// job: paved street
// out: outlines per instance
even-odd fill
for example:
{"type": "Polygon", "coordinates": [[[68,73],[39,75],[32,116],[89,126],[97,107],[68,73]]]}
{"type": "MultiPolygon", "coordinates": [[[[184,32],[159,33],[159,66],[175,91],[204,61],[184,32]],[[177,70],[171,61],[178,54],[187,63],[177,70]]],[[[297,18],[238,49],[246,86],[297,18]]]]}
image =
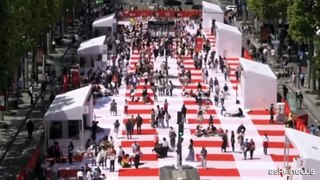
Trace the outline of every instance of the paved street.
{"type": "MultiPolygon", "coordinates": [[[[47,90],[45,98],[45,103],[36,106],[31,112],[29,119],[33,120],[35,127],[34,138],[31,140],[27,139],[27,132],[25,126],[19,134],[2,162],[0,162],[0,179],[13,179],[18,171],[22,169],[27,163],[32,152],[38,144],[43,133],[43,117],[45,112],[49,105],[49,100],[50,92],[47,90]]],[[[14,136],[18,128],[25,119],[25,117],[30,110],[30,100],[28,96],[27,92],[23,92],[21,98],[18,110],[11,110],[18,115],[12,116],[5,116],[5,123],[8,128],[0,128],[0,156],[2,156],[5,150],[8,148],[8,144],[14,136]]],[[[77,32],[76,28],[70,32],[72,34],[66,34],[62,45],[57,47],[55,52],[50,53],[49,57],[51,57],[46,61],[49,63],[54,64],[55,69],[57,74],[61,74],[62,68],[71,63],[70,58],[71,54],[75,52],[79,43],[73,44],[72,39],[73,33],[77,32]]],[[[35,91],[36,94],[40,94],[40,89],[38,86],[35,91]]]]}

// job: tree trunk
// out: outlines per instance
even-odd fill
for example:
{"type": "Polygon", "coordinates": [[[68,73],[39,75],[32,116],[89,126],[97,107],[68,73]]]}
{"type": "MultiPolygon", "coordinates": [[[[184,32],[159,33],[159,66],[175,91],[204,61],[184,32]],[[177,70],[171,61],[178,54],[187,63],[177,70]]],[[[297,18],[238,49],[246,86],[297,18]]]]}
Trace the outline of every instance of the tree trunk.
{"type": "Polygon", "coordinates": [[[308,41],[308,55],[309,61],[308,66],[309,64],[308,69],[308,89],[312,88],[311,87],[311,86],[312,70],[311,70],[313,62],[313,38],[310,38],[308,41]]]}

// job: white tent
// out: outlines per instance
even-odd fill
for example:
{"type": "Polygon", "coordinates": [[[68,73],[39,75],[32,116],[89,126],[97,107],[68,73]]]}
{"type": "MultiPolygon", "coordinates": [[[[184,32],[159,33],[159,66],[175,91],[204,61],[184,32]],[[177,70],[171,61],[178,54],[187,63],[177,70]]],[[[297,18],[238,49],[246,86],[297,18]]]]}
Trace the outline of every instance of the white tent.
{"type": "Polygon", "coordinates": [[[285,145],[286,143],[285,150],[285,160],[286,158],[285,167],[289,166],[288,162],[289,150],[291,148],[288,148],[290,143],[294,146],[298,153],[299,157],[293,161],[293,163],[290,168],[296,170],[304,168],[307,172],[310,170],[314,170],[314,175],[297,175],[293,176],[293,180],[317,180],[319,179],[320,167],[320,137],[316,136],[290,128],[286,128],[285,131],[286,140],[285,145]]]}
{"type": "Polygon", "coordinates": [[[75,146],[83,150],[84,136],[84,128],[92,126],[93,112],[93,104],[92,91],[91,93],[92,86],[90,85],[85,87],[84,87],[61,94],[57,95],[44,116],[45,138],[47,142],[46,145],[52,145],[53,142],[48,140],[54,139],[60,143],[61,147],[68,146],[69,141],[73,140],[75,146]]]}
{"type": "Polygon", "coordinates": [[[277,79],[276,77],[268,65],[253,61],[242,58],[240,58],[241,73],[240,82],[240,97],[245,109],[268,109],[271,104],[275,104],[277,99],[277,79]]]}
{"type": "Polygon", "coordinates": [[[98,30],[99,32],[104,34],[111,35],[116,31],[117,21],[115,17],[115,16],[114,12],[113,14],[106,16],[96,20],[92,23],[92,26],[94,30],[98,30]]]}
{"type": "Polygon", "coordinates": [[[217,55],[220,56],[228,58],[236,58],[241,57],[242,53],[242,35],[241,33],[236,27],[232,26],[222,23],[216,22],[216,47],[217,55]]]}
{"type": "Polygon", "coordinates": [[[106,40],[106,36],[100,36],[81,43],[77,51],[78,55],[82,56],[95,55],[103,54],[103,53],[106,48],[105,42],[106,40]]]}
{"type": "Polygon", "coordinates": [[[218,5],[204,1],[202,1],[202,8],[203,6],[202,13],[202,19],[203,17],[202,25],[203,29],[210,29],[212,26],[212,21],[214,18],[216,22],[220,22],[223,23],[224,21],[224,11],[218,5]]]}

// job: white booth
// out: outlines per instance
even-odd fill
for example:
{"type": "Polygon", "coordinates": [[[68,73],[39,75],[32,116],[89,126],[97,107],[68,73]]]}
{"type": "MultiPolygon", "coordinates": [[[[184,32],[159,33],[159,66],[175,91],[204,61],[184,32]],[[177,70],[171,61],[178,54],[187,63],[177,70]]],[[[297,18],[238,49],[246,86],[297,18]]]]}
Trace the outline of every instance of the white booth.
{"type": "Polygon", "coordinates": [[[47,111],[44,117],[45,137],[46,143],[46,147],[53,145],[54,141],[58,142],[64,154],[66,150],[70,141],[73,141],[76,150],[84,151],[84,142],[90,135],[89,131],[92,125],[93,115],[93,105],[92,86],[91,85],[84,87],[61,94],[56,96],[54,100],[47,111]]]}
{"type": "Polygon", "coordinates": [[[106,51],[107,48],[106,43],[106,36],[101,36],[82,42],[80,45],[77,51],[78,57],[80,60],[80,73],[82,77],[87,75],[88,70],[93,68],[95,70],[99,68],[102,69],[105,65],[103,59],[103,55],[106,51]]]}
{"type": "Polygon", "coordinates": [[[292,176],[292,180],[318,180],[320,176],[319,177],[320,171],[320,137],[316,136],[290,128],[286,128],[285,131],[285,148],[284,155],[285,159],[284,168],[300,171],[304,169],[304,170],[307,175],[296,175],[292,176]],[[289,150],[290,150],[289,146],[290,142],[298,152],[298,157],[293,160],[292,164],[289,164],[289,150]]]}
{"type": "Polygon", "coordinates": [[[211,29],[212,25],[212,21],[213,19],[217,22],[224,23],[224,12],[220,7],[220,6],[215,4],[204,1],[202,1],[202,16],[203,20],[202,21],[202,25],[203,29],[211,29]]]}
{"type": "Polygon", "coordinates": [[[238,28],[222,23],[217,22],[215,23],[216,31],[216,51],[218,56],[229,58],[237,58],[242,56],[242,35],[238,28]]]}
{"type": "Polygon", "coordinates": [[[241,70],[240,75],[240,83],[238,88],[240,92],[240,99],[243,103],[244,109],[250,109],[248,110],[257,109],[269,109],[270,105],[277,103],[277,78],[268,65],[253,61],[242,58],[240,58],[240,66],[241,70]]]}
{"type": "Polygon", "coordinates": [[[115,17],[115,16],[114,12],[113,14],[105,16],[94,21],[92,24],[94,34],[95,38],[97,36],[103,35],[112,36],[116,31],[117,25],[117,21],[115,17]]]}

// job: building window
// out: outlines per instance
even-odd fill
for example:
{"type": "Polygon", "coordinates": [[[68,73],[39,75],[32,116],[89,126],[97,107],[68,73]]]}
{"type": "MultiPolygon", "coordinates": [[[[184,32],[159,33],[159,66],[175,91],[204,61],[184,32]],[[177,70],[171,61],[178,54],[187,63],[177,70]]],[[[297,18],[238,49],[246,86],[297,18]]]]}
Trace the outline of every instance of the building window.
{"type": "Polygon", "coordinates": [[[79,121],[68,121],[68,138],[71,139],[79,139],[79,121]]]}

